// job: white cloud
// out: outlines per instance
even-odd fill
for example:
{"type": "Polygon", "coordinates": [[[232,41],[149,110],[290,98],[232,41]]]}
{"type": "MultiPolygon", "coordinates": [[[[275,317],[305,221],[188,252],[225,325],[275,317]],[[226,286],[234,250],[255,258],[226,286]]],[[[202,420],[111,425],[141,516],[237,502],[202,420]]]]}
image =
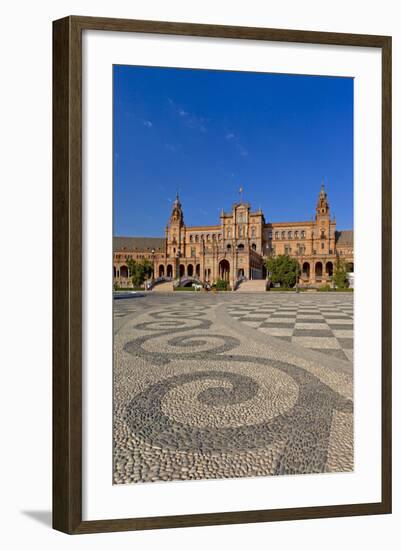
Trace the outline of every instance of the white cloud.
{"type": "Polygon", "coordinates": [[[241,156],[245,157],[248,156],[248,152],[242,145],[238,144],[237,147],[238,150],[240,155],[241,156]]]}
{"type": "Polygon", "coordinates": [[[199,116],[192,112],[187,111],[179,105],[175,103],[173,99],[167,98],[168,103],[172,108],[176,115],[182,119],[183,123],[186,127],[200,131],[202,134],[207,132],[206,122],[209,122],[205,117],[199,116]]]}
{"type": "Polygon", "coordinates": [[[167,143],[165,145],[166,149],[170,151],[171,152],[176,153],[179,148],[179,146],[173,144],[167,143]]]}
{"type": "Polygon", "coordinates": [[[238,152],[241,157],[245,157],[248,156],[248,152],[244,146],[242,144],[240,138],[238,134],[232,131],[228,131],[225,135],[225,139],[229,142],[232,143],[235,148],[238,152]]]}
{"type": "Polygon", "coordinates": [[[150,120],[145,120],[143,123],[145,127],[150,128],[154,125],[153,124],[150,120]]]}

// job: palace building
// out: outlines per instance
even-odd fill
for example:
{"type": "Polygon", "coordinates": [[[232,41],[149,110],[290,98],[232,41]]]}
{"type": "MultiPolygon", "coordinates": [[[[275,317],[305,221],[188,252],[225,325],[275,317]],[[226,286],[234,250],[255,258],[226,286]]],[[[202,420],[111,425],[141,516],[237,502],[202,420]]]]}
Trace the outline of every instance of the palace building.
{"type": "Polygon", "coordinates": [[[121,287],[131,286],[127,263],[128,258],[136,260],[147,259],[153,264],[154,276],[157,280],[182,280],[186,282],[196,281],[214,283],[219,279],[226,279],[232,288],[236,288],[238,281],[245,279],[263,279],[267,276],[265,262],[268,257],[286,254],[298,260],[300,267],[300,286],[315,287],[324,284],[330,283],[337,258],[343,259],[353,272],[353,230],[337,231],[335,218],[331,217],[327,194],[322,183],[316,206],[314,218],[310,221],[290,222],[267,222],[261,209],[253,211],[248,203],[241,201],[234,204],[230,212],[221,211],[219,225],[203,226],[185,226],[183,209],[178,194],[174,202],[172,212],[163,237],[158,238],[142,237],[114,237],[114,282],[121,287]]]}

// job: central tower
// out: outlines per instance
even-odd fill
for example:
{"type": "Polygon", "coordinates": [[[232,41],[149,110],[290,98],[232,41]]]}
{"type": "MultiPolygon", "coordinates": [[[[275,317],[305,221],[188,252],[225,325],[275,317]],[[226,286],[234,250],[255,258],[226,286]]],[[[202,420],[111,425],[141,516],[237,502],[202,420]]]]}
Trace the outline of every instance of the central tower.
{"type": "Polygon", "coordinates": [[[185,252],[185,231],[184,218],[182,206],[177,192],[168,224],[166,228],[167,252],[171,258],[180,258],[185,252]]]}

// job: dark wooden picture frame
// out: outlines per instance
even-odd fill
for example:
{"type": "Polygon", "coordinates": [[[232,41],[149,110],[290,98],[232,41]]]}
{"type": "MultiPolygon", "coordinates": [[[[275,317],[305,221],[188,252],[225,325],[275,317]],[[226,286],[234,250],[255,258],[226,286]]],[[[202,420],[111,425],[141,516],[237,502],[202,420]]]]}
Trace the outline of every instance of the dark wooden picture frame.
{"type": "Polygon", "coordinates": [[[53,528],[71,534],[229,524],[391,513],[391,37],[381,36],[195,24],[71,16],[53,22],[53,528]],[[382,494],[380,502],[266,510],[243,511],[172,516],[82,521],[82,258],[81,157],[82,91],[81,87],[82,57],[82,30],[95,30],[226,38],[379,48],[382,55],[382,362],[382,494]]]}

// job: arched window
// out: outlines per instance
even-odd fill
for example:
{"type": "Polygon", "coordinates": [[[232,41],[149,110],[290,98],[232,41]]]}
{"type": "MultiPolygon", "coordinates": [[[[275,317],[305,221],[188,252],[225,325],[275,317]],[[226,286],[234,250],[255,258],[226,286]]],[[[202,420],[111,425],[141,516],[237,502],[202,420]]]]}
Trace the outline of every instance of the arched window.
{"type": "Polygon", "coordinates": [[[193,240],[193,235],[190,235],[190,241],[192,244],[193,240]]]}
{"type": "Polygon", "coordinates": [[[199,237],[197,234],[195,237],[195,242],[198,243],[199,241],[199,237]]]}
{"type": "Polygon", "coordinates": [[[228,228],[226,234],[228,239],[229,238],[231,237],[231,232],[230,228],[228,228]]]}
{"type": "Polygon", "coordinates": [[[275,239],[279,239],[279,233],[277,230],[275,233],[275,239]]]}
{"type": "Polygon", "coordinates": [[[305,232],[303,229],[301,232],[301,238],[304,239],[305,237],[305,232]]]}
{"type": "Polygon", "coordinates": [[[285,231],[282,231],[281,235],[282,239],[285,239],[285,231]]]}
{"type": "Polygon", "coordinates": [[[288,239],[292,239],[292,231],[288,231],[288,239]]]}
{"type": "Polygon", "coordinates": [[[297,239],[298,239],[298,231],[297,229],[294,233],[294,238],[297,239]]]}
{"type": "Polygon", "coordinates": [[[308,262],[304,262],[302,268],[302,277],[306,279],[309,279],[310,273],[310,265],[308,262]]]}
{"type": "Polygon", "coordinates": [[[333,274],[333,263],[330,261],[326,263],[326,273],[330,278],[333,274]]]}
{"type": "Polygon", "coordinates": [[[227,246],[227,250],[230,251],[231,249],[231,244],[228,244],[227,246]]]}
{"type": "Polygon", "coordinates": [[[273,238],[273,234],[272,231],[269,231],[268,236],[269,239],[272,239],[273,238]]]}
{"type": "Polygon", "coordinates": [[[210,236],[211,235],[207,234],[206,239],[208,241],[210,241],[210,236]]]}
{"type": "Polygon", "coordinates": [[[255,243],[254,242],[251,246],[252,250],[256,251],[256,247],[257,248],[255,243]]]}
{"type": "Polygon", "coordinates": [[[244,244],[240,243],[242,244],[239,244],[237,248],[238,248],[238,251],[243,251],[244,249],[244,244]]]}
{"type": "Polygon", "coordinates": [[[256,232],[255,227],[252,227],[251,230],[251,237],[254,238],[256,234],[256,232]]]}

